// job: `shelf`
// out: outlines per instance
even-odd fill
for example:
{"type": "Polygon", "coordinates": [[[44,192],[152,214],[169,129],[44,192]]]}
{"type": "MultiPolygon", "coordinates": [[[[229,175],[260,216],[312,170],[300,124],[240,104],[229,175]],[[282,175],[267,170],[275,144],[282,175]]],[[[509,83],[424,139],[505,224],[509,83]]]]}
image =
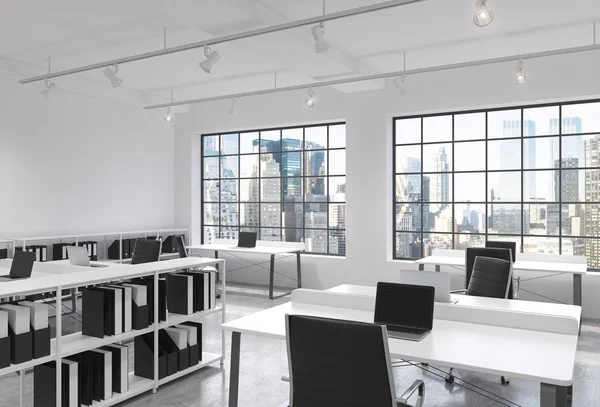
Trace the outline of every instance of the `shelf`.
{"type": "Polygon", "coordinates": [[[159,380],[159,386],[163,385],[171,381],[175,380],[193,372],[203,368],[222,359],[221,355],[206,352],[202,352],[202,361],[197,365],[176,373],[170,376],[168,376],[163,379],[159,380]]]}
{"type": "MultiPolygon", "coordinates": [[[[125,263],[129,263],[131,262],[131,258],[126,258],[121,261],[117,259],[102,259],[98,260],[99,262],[112,263],[118,263],[120,262],[125,263]]],[[[160,259],[163,260],[169,259],[178,258],[180,257],[178,253],[164,253],[160,255],[160,259]]]]}
{"type": "Polygon", "coordinates": [[[205,317],[211,315],[222,312],[222,307],[219,307],[205,311],[199,312],[189,315],[185,315],[170,313],[168,313],[167,320],[166,322],[161,322],[158,329],[163,329],[171,326],[180,324],[184,322],[197,320],[205,317]]]}
{"type": "MultiPolygon", "coordinates": [[[[122,334],[110,336],[106,336],[103,338],[99,338],[88,336],[84,336],[81,332],[69,335],[63,336],[61,345],[63,358],[89,350],[98,348],[110,344],[118,342],[125,341],[144,334],[149,333],[154,331],[154,326],[149,327],[141,330],[134,330],[122,334]]],[[[55,343],[55,340],[52,341],[52,347],[55,343]]]]}
{"type": "Polygon", "coordinates": [[[135,376],[132,371],[129,375],[129,390],[126,392],[121,394],[117,393],[113,393],[113,397],[99,402],[97,401],[93,402],[92,407],[102,407],[115,405],[148,391],[152,390],[154,385],[154,381],[136,376],[135,376]]]}
{"type": "Polygon", "coordinates": [[[52,340],[51,347],[51,355],[36,359],[16,365],[10,365],[10,366],[0,370],[0,377],[6,375],[17,372],[23,370],[28,370],[38,365],[50,362],[56,360],[54,349],[55,349],[54,343],[52,340]]]}

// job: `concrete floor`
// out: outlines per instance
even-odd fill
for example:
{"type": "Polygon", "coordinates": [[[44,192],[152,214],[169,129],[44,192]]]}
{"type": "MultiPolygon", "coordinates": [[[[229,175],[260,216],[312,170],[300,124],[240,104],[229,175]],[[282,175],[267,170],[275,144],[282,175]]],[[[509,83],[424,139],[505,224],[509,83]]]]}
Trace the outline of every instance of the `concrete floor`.
{"type": "MultiPolygon", "coordinates": [[[[459,371],[455,375],[511,401],[497,402],[455,385],[449,386],[441,379],[416,367],[409,366],[394,368],[395,380],[399,394],[416,379],[423,379],[426,383],[426,406],[445,407],[492,407],[505,405],[530,407],[539,406],[539,383],[513,379],[509,386],[500,385],[499,377],[459,371]]],[[[279,380],[287,371],[285,343],[277,340],[242,335],[241,373],[239,405],[245,407],[280,407],[287,404],[289,386],[279,380]]],[[[120,405],[135,407],[168,406],[227,407],[228,369],[228,359],[223,369],[217,364],[161,387],[155,395],[147,393],[120,405]]],[[[584,321],[578,349],[575,373],[573,406],[578,407],[598,406],[600,391],[600,321],[584,321]]],[[[227,318],[230,320],[289,301],[289,297],[272,301],[268,299],[265,290],[249,289],[229,293],[227,318]]],[[[19,376],[11,375],[0,379],[0,407],[19,406],[19,376]]],[[[219,315],[212,315],[205,322],[204,349],[211,352],[220,352],[219,315]]],[[[32,406],[32,373],[25,376],[26,396],[24,406],[32,406]]],[[[78,329],[79,323],[68,317],[62,317],[65,331],[71,332],[78,329]]],[[[230,335],[227,335],[227,353],[229,349],[230,335]]],[[[547,355],[550,361],[553,355],[547,355]]]]}

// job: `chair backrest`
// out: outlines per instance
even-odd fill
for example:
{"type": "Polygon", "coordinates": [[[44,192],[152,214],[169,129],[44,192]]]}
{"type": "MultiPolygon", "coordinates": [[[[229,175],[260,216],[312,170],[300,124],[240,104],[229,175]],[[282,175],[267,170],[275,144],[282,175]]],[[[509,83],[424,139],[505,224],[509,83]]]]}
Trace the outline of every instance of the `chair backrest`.
{"type": "Polygon", "coordinates": [[[485,247],[488,248],[500,248],[509,249],[511,250],[512,260],[513,264],[516,260],[516,242],[506,241],[486,241],[485,247]]]}
{"type": "MultiPolygon", "coordinates": [[[[465,265],[466,269],[465,288],[469,289],[468,288],[476,257],[480,256],[499,259],[508,261],[512,263],[512,255],[510,249],[502,248],[466,248],[466,256],[465,265]]],[[[513,289],[511,283],[509,291],[509,298],[513,298],[513,289]]]]}
{"type": "Polygon", "coordinates": [[[185,245],[184,236],[181,235],[176,237],[176,242],[177,248],[180,258],[184,258],[188,257],[187,251],[185,245]]]}
{"type": "Polygon", "coordinates": [[[478,256],[476,257],[471,278],[467,290],[469,296],[475,296],[495,298],[508,298],[509,293],[509,289],[512,285],[512,265],[511,261],[504,260],[496,258],[478,256]]]}
{"type": "Polygon", "coordinates": [[[138,264],[160,261],[161,245],[161,241],[157,240],[145,239],[137,239],[133,253],[131,264],[133,265],[138,264]]]}
{"type": "Polygon", "coordinates": [[[287,346],[290,375],[290,407],[321,407],[342,406],[365,407],[395,407],[395,392],[388,346],[387,332],[384,326],[366,323],[330,319],[296,315],[286,315],[287,346]]]}

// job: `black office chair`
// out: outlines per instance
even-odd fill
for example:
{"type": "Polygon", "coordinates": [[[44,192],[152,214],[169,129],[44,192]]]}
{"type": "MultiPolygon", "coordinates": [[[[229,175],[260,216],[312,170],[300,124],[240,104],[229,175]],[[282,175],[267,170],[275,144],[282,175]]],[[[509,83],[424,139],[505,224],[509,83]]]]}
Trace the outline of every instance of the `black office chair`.
{"type": "Polygon", "coordinates": [[[504,241],[486,241],[485,246],[487,248],[495,248],[508,249],[511,251],[512,259],[513,264],[516,260],[516,242],[504,241]]]}
{"type": "Polygon", "coordinates": [[[423,407],[425,386],[423,380],[417,380],[400,398],[396,398],[391,362],[388,347],[387,331],[385,326],[365,323],[295,315],[286,315],[287,346],[288,352],[290,392],[290,407],[329,407],[334,406],[373,407],[423,407]],[[408,399],[417,391],[417,400],[414,406],[408,405],[408,399]]]}
{"type": "MultiPolygon", "coordinates": [[[[512,263],[512,254],[510,249],[506,248],[466,248],[466,258],[465,262],[466,268],[465,289],[469,288],[469,284],[471,277],[476,257],[485,257],[499,259],[508,261],[512,263]]],[[[514,298],[512,283],[510,285],[508,298],[514,298]]]]}
{"type": "Polygon", "coordinates": [[[131,263],[133,265],[139,264],[160,261],[161,247],[162,242],[158,240],[144,239],[137,239],[133,252],[131,263]]]}

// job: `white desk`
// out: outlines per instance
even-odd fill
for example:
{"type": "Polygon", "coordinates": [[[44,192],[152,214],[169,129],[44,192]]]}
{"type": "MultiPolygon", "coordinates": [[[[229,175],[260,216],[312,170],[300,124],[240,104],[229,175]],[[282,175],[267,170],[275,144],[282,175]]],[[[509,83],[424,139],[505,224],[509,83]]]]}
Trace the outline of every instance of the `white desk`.
{"type": "MultiPolygon", "coordinates": [[[[458,368],[477,372],[541,382],[541,407],[567,407],[567,394],[571,393],[576,350],[578,338],[577,334],[563,334],[496,326],[435,319],[432,333],[418,343],[390,338],[389,343],[391,357],[458,368]]],[[[232,332],[229,407],[237,407],[238,401],[241,333],[262,336],[284,340],[286,335],[284,318],[286,314],[296,314],[368,322],[373,322],[373,310],[363,310],[344,307],[317,305],[294,301],[294,294],[301,290],[296,290],[292,296],[292,302],[269,309],[223,324],[223,330],[232,332]]],[[[331,294],[349,297],[357,302],[363,302],[364,297],[350,294],[331,294]]]]}
{"type": "MultiPolygon", "coordinates": [[[[259,241],[256,247],[252,248],[240,248],[235,246],[237,241],[231,240],[231,244],[225,244],[221,243],[192,246],[187,246],[186,249],[192,254],[198,251],[213,251],[216,259],[218,256],[219,252],[253,254],[270,255],[270,266],[269,270],[270,274],[269,283],[269,299],[275,299],[273,294],[274,288],[275,260],[277,255],[292,254],[296,255],[297,280],[298,288],[302,288],[301,269],[301,253],[303,250],[295,247],[275,246],[268,246],[259,241]]],[[[237,269],[228,269],[229,273],[237,269]]]]}
{"type": "MultiPolygon", "coordinates": [[[[572,256],[565,256],[532,254],[522,253],[517,256],[518,260],[513,263],[513,272],[526,271],[567,274],[573,275],[573,304],[582,306],[582,276],[587,274],[587,263],[579,262],[570,262],[566,261],[572,256]],[[554,259],[562,258],[563,261],[542,261],[543,257],[550,257],[554,259]],[[523,257],[523,259],[518,258],[523,257]]],[[[441,266],[447,266],[465,268],[465,251],[449,250],[440,250],[438,255],[434,250],[434,255],[414,261],[418,265],[420,270],[424,270],[424,265],[433,265],[438,273],[441,266]],[[444,255],[445,251],[452,255],[444,255]]]]}

